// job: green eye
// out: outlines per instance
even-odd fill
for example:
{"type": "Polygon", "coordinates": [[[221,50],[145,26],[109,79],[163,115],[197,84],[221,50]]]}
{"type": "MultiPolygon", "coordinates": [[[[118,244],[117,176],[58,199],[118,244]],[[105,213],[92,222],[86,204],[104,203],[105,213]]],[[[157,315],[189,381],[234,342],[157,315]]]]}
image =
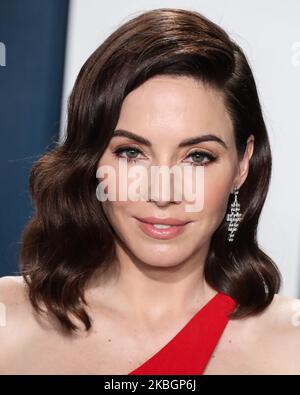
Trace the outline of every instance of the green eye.
{"type": "Polygon", "coordinates": [[[192,165],[204,165],[208,163],[212,162],[216,160],[216,157],[212,155],[207,152],[203,151],[196,151],[192,153],[187,157],[192,157],[193,159],[192,165]]]}
{"type": "Polygon", "coordinates": [[[128,160],[130,162],[135,162],[137,158],[138,155],[143,153],[140,150],[133,147],[122,147],[124,148],[119,148],[114,151],[113,154],[118,158],[124,158],[128,160]]]}

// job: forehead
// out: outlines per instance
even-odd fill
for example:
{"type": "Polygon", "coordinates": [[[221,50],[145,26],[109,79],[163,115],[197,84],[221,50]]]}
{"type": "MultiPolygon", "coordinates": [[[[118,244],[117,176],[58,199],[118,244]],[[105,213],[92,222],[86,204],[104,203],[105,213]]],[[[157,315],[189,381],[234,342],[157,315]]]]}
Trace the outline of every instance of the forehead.
{"type": "Polygon", "coordinates": [[[153,140],[167,136],[169,139],[171,134],[173,139],[180,139],[203,133],[213,133],[222,137],[228,141],[232,138],[232,122],[226,110],[221,92],[214,89],[190,77],[174,76],[165,76],[161,75],[150,79],[127,95],[123,102],[118,122],[116,128],[122,128],[130,130],[137,134],[150,136],[153,140]]]}

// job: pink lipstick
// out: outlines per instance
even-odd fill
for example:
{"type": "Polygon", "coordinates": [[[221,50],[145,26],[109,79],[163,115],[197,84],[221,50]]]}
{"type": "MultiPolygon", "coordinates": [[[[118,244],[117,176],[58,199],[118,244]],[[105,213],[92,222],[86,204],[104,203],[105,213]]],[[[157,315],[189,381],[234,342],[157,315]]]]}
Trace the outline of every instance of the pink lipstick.
{"type": "Polygon", "coordinates": [[[172,218],[163,218],[165,219],[153,217],[139,218],[135,217],[140,228],[144,233],[151,237],[158,239],[170,239],[177,236],[181,234],[186,230],[187,224],[192,221],[182,221],[172,218]]]}

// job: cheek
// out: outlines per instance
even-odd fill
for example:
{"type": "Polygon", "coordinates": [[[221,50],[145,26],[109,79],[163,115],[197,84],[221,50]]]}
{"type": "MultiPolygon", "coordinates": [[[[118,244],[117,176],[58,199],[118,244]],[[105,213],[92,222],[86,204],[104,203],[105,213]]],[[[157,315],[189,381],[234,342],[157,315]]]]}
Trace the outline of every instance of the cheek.
{"type": "Polygon", "coordinates": [[[131,215],[130,213],[134,212],[133,204],[136,207],[137,202],[123,201],[107,201],[102,203],[103,205],[103,209],[109,221],[115,229],[116,231],[124,228],[127,232],[129,231],[128,226],[128,219],[131,215]]]}
{"type": "Polygon", "coordinates": [[[100,167],[104,169],[102,174],[98,173],[98,178],[99,182],[106,180],[103,189],[106,194],[110,191],[112,195],[118,199],[119,196],[121,200],[127,199],[128,201],[141,197],[146,198],[149,184],[149,170],[144,166],[140,164],[138,167],[126,162],[125,160],[121,162],[113,160],[108,154],[104,154],[98,165],[98,172],[100,167]],[[110,170],[110,174],[108,176],[107,170],[108,166],[110,170]]]}
{"type": "Polygon", "coordinates": [[[234,175],[234,171],[233,167],[228,165],[227,167],[222,165],[219,169],[215,168],[214,171],[207,171],[204,182],[204,210],[211,212],[218,212],[221,216],[226,209],[228,200],[232,186],[233,179],[234,175]]]}

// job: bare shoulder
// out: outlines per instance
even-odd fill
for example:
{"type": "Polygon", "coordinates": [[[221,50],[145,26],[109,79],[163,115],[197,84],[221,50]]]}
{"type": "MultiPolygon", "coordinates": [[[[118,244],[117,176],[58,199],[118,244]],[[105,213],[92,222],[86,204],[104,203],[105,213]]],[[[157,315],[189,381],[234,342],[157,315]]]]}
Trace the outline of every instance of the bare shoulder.
{"type": "Polygon", "coordinates": [[[278,374],[300,374],[300,300],[283,295],[275,294],[271,303],[257,319],[258,335],[258,344],[261,349],[261,353],[266,361],[272,359],[272,365],[278,374]]]}
{"type": "Polygon", "coordinates": [[[283,334],[290,335],[290,336],[295,335],[300,335],[300,299],[293,298],[283,295],[275,294],[273,299],[270,305],[268,306],[263,315],[263,320],[269,325],[283,334]]]}
{"type": "MultiPolygon", "coordinates": [[[[26,284],[22,277],[23,276],[5,276],[0,278],[0,347],[2,351],[1,354],[6,357],[15,350],[17,350],[26,335],[26,332],[32,316],[32,310],[26,291],[26,284]]],[[[2,362],[0,357],[0,369],[2,362]]]]}
{"type": "Polygon", "coordinates": [[[242,374],[247,375],[251,374],[258,375],[262,374],[271,375],[280,375],[284,374],[291,375],[300,375],[300,300],[277,294],[275,294],[271,302],[261,313],[237,319],[230,320],[207,368],[205,374],[242,374]]]}
{"type": "Polygon", "coordinates": [[[22,276],[5,276],[0,278],[0,302],[7,308],[12,308],[15,306],[19,306],[20,303],[27,303],[28,301],[26,294],[26,284],[22,276]]]}
{"type": "MultiPolygon", "coordinates": [[[[14,308],[20,306],[21,303],[23,306],[27,303],[26,292],[26,285],[24,280],[22,276],[5,276],[0,278],[0,300],[1,306],[3,311],[7,313],[7,309],[9,312],[13,312],[14,308]]],[[[4,317],[1,318],[4,319],[4,317]]]]}
{"type": "Polygon", "coordinates": [[[6,298],[10,296],[15,296],[17,291],[18,292],[19,292],[24,289],[25,285],[25,282],[22,276],[14,276],[10,275],[12,276],[6,276],[0,277],[0,297],[2,298],[6,298]]]}
{"type": "Polygon", "coordinates": [[[1,311],[0,326],[1,339],[2,338],[7,336],[4,336],[10,334],[15,325],[17,325],[24,316],[28,313],[28,309],[30,309],[30,305],[26,290],[26,284],[22,276],[5,276],[0,278],[0,307],[1,311]]]}

